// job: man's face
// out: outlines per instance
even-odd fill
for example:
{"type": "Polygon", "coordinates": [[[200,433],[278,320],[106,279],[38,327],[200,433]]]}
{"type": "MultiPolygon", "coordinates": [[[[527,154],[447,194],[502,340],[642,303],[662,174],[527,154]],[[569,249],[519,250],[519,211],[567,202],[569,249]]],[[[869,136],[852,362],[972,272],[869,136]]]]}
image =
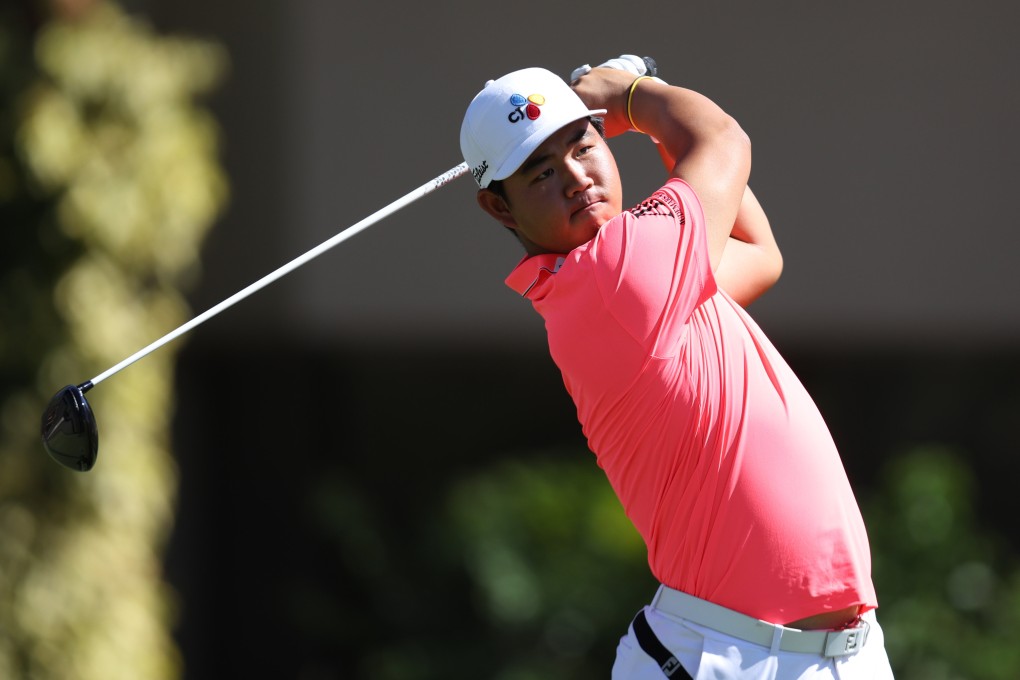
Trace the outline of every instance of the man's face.
{"type": "Polygon", "coordinates": [[[492,192],[479,191],[479,202],[484,210],[515,231],[529,254],[552,253],[565,253],[591,240],[602,226],[622,211],[622,187],[615,159],[605,141],[586,118],[563,127],[537,148],[515,173],[503,181],[505,201],[492,192]]]}

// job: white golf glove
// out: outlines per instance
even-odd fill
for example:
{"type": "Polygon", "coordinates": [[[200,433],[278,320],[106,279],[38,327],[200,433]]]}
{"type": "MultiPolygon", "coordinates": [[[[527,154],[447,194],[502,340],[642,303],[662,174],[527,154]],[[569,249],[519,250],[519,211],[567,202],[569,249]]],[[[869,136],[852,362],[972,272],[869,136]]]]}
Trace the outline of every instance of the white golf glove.
{"type": "MultiPolygon", "coordinates": [[[[611,59],[598,66],[602,68],[610,68],[622,70],[632,73],[636,77],[647,76],[658,82],[666,84],[663,80],[657,77],[657,63],[650,57],[641,57],[634,55],[621,55],[620,57],[611,59]]],[[[570,77],[570,83],[593,70],[590,65],[585,64],[573,70],[570,77]]],[[[653,136],[649,136],[652,142],[659,145],[659,140],[653,136]]]]}
{"type": "MultiPolygon", "coordinates": [[[[619,57],[611,59],[599,65],[600,68],[612,68],[629,72],[637,76],[650,76],[655,77],[657,73],[657,67],[655,61],[649,57],[644,58],[634,55],[623,55],[619,57]]],[[[591,71],[592,67],[587,63],[575,69],[571,74],[570,81],[572,82],[591,71]]],[[[654,79],[664,82],[657,77],[654,79]]]]}

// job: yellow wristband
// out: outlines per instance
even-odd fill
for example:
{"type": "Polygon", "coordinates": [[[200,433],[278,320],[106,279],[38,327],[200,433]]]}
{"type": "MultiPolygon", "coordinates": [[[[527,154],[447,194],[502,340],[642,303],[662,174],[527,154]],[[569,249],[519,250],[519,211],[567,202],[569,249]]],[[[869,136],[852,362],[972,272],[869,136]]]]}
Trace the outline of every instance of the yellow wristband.
{"type": "Polygon", "coordinates": [[[626,112],[627,110],[627,116],[632,129],[640,133],[646,134],[636,126],[631,113],[632,100],[637,86],[642,80],[652,78],[649,76],[640,76],[635,79],[630,87],[628,94],[626,112]]]}

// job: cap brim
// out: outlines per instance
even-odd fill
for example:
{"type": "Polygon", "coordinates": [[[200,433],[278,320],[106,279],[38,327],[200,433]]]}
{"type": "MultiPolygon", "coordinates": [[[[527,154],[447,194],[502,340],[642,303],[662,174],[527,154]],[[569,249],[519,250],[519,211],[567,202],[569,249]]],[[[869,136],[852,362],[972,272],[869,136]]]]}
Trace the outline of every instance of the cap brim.
{"type": "Polygon", "coordinates": [[[509,155],[502,165],[493,171],[490,181],[498,181],[503,180],[514,174],[534,151],[553,134],[564,126],[590,116],[601,116],[607,113],[607,109],[598,109],[594,110],[587,110],[584,114],[564,122],[552,130],[540,129],[518,146],[513,153],[509,155]]]}

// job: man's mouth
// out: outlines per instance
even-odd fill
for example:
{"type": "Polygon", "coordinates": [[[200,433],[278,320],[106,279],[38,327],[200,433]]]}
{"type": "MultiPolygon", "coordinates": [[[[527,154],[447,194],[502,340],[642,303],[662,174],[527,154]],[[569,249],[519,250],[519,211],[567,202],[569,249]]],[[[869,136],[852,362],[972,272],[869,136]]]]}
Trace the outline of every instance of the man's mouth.
{"type": "Polygon", "coordinates": [[[592,199],[584,202],[572,211],[571,218],[584,216],[592,211],[603,202],[601,199],[592,199]]]}

